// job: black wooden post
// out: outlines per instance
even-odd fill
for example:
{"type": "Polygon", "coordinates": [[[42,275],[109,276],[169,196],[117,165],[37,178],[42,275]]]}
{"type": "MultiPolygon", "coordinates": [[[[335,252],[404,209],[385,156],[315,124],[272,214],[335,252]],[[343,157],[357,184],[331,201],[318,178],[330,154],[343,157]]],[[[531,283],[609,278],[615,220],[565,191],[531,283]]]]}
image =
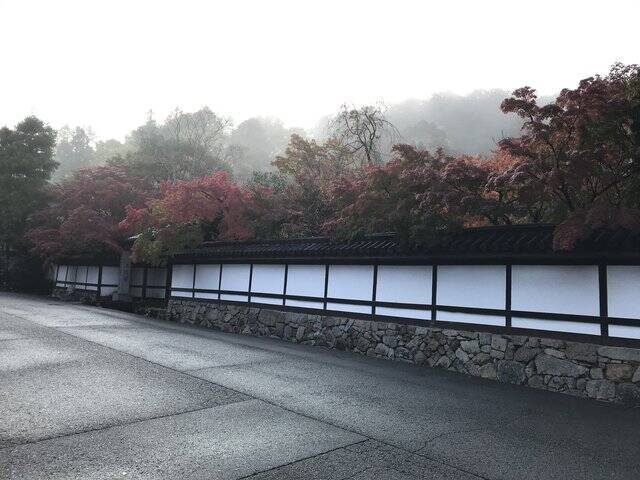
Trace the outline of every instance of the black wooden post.
{"type": "Polygon", "coordinates": [[[602,340],[608,339],[609,333],[608,304],[607,266],[606,264],[599,264],[598,267],[599,289],[599,303],[600,323],[602,340]]]}
{"type": "Polygon", "coordinates": [[[512,316],[511,312],[512,306],[512,267],[511,263],[506,265],[505,286],[505,324],[507,329],[510,330],[512,325],[512,316]]]}
{"type": "Polygon", "coordinates": [[[329,277],[329,264],[326,264],[325,269],[325,277],[324,292],[324,296],[323,309],[326,310],[327,308],[328,285],[329,277]]]}
{"type": "Polygon", "coordinates": [[[371,313],[374,321],[376,317],[376,304],[377,292],[378,268],[378,264],[376,263],[373,267],[373,277],[372,300],[372,309],[371,313]]]}
{"type": "Polygon", "coordinates": [[[284,281],[283,294],[282,305],[285,306],[286,304],[287,287],[288,279],[288,264],[289,263],[285,264],[284,281]]]}
{"type": "Polygon", "coordinates": [[[437,280],[438,266],[434,264],[432,267],[432,281],[431,304],[431,322],[434,327],[436,323],[436,317],[437,295],[437,280]]]}

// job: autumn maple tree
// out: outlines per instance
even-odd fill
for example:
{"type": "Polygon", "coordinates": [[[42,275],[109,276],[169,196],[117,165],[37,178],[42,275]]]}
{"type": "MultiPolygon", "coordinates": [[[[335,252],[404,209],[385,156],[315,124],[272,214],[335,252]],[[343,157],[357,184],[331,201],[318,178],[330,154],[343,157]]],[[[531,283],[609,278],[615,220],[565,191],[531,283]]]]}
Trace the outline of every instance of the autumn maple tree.
{"type": "Polygon", "coordinates": [[[518,188],[532,188],[547,202],[545,220],[558,224],[554,240],[554,249],[572,249],[576,243],[598,228],[640,228],[640,66],[616,64],[606,77],[597,76],[583,79],[576,89],[564,89],[553,103],[541,106],[537,104],[536,90],[526,87],[516,90],[513,95],[502,103],[502,110],[507,113],[517,113],[524,121],[521,137],[502,139],[499,146],[519,160],[496,176],[496,181],[518,188]]]}
{"type": "Polygon", "coordinates": [[[219,171],[206,176],[172,182],[161,182],[159,196],[148,200],[143,207],[128,206],[126,218],[119,225],[122,230],[137,236],[134,245],[134,259],[159,264],[164,255],[186,248],[197,246],[206,240],[226,239],[235,240],[249,238],[252,234],[246,214],[247,204],[250,198],[249,192],[230,180],[227,173],[219,171]]]}
{"type": "Polygon", "coordinates": [[[126,209],[135,206],[142,207],[145,201],[152,193],[150,185],[143,179],[131,175],[127,168],[108,166],[90,168],[74,172],[71,177],[59,184],[51,187],[51,199],[48,206],[34,214],[31,222],[33,226],[27,233],[27,238],[34,244],[34,249],[40,256],[53,261],[64,256],[88,253],[95,254],[120,252],[127,235],[119,228],[119,223],[126,215],[126,209]]]}

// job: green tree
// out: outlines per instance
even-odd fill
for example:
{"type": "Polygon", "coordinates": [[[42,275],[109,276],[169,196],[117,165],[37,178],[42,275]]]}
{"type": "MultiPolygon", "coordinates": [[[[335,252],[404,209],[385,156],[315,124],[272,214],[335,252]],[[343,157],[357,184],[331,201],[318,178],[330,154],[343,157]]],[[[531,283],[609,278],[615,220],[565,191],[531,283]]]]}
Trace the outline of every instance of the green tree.
{"type": "Polygon", "coordinates": [[[230,120],[215,114],[207,106],[195,112],[189,113],[176,109],[162,124],[158,124],[152,117],[143,125],[132,132],[126,140],[131,149],[130,153],[108,161],[113,165],[126,165],[136,175],[150,179],[158,183],[164,180],[175,181],[207,175],[216,170],[230,170],[224,158],[224,143],[230,124],[230,120]]]}
{"type": "Polygon", "coordinates": [[[28,117],[12,129],[5,127],[0,130],[0,246],[2,254],[0,261],[1,286],[6,287],[9,279],[10,258],[16,254],[24,251],[23,235],[28,217],[46,202],[48,182],[57,165],[52,156],[55,144],[56,132],[36,117],[28,117]]]}
{"type": "Polygon", "coordinates": [[[55,161],[60,165],[54,175],[55,180],[63,179],[75,171],[83,168],[87,168],[93,165],[95,161],[95,152],[92,146],[93,135],[90,130],[86,130],[78,126],[72,131],[67,125],[58,131],[58,141],[55,151],[55,161]]]}

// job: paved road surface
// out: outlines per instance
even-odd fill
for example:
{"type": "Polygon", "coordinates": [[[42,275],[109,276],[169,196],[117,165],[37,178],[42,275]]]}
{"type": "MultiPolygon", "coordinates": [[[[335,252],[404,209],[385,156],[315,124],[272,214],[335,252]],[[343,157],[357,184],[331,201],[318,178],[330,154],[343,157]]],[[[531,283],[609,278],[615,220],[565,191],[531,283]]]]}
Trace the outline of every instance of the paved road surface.
{"type": "Polygon", "coordinates": [[[18,295],[0,294],[0,478],[33,479],[104,479],[108,478],[201,479],[418,479],[640,479],[640,409],[632,409],[473,378],[442,371],[286,343],[275,340],[227,334],[107,310],[18,295]]]}

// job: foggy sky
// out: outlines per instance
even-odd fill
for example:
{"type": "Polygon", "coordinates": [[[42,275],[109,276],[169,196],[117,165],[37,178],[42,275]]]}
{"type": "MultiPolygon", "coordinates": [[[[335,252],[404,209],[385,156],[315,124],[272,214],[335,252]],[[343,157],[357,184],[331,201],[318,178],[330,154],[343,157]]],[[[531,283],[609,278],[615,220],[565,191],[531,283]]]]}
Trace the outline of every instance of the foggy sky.
{"type": "Polygon", "coordinates": [[[0,0],[0,40],[3,52],[0,62],[0,125],[12,125],[32,113],[58,128],[65,124],[91,126],[99,138],[121,137],[144,121],[150,108],[160,120],[177,105],[190,112],[204,105],[239,122],[251,116],[277,116],[288,126],[312,127],[322,115],[335,111],[341,103],[397,102],[409,98],[428,98],[431,94],[444,91],[464,94],[476,89],[533,86],[546,95],[595,73],[606,73],[613,62],[640,63],[636,24],[640,14],[640,1],[542,0],[425,1],[286,0],[170,1],[117,0],[101,1],[0,0]]]}

